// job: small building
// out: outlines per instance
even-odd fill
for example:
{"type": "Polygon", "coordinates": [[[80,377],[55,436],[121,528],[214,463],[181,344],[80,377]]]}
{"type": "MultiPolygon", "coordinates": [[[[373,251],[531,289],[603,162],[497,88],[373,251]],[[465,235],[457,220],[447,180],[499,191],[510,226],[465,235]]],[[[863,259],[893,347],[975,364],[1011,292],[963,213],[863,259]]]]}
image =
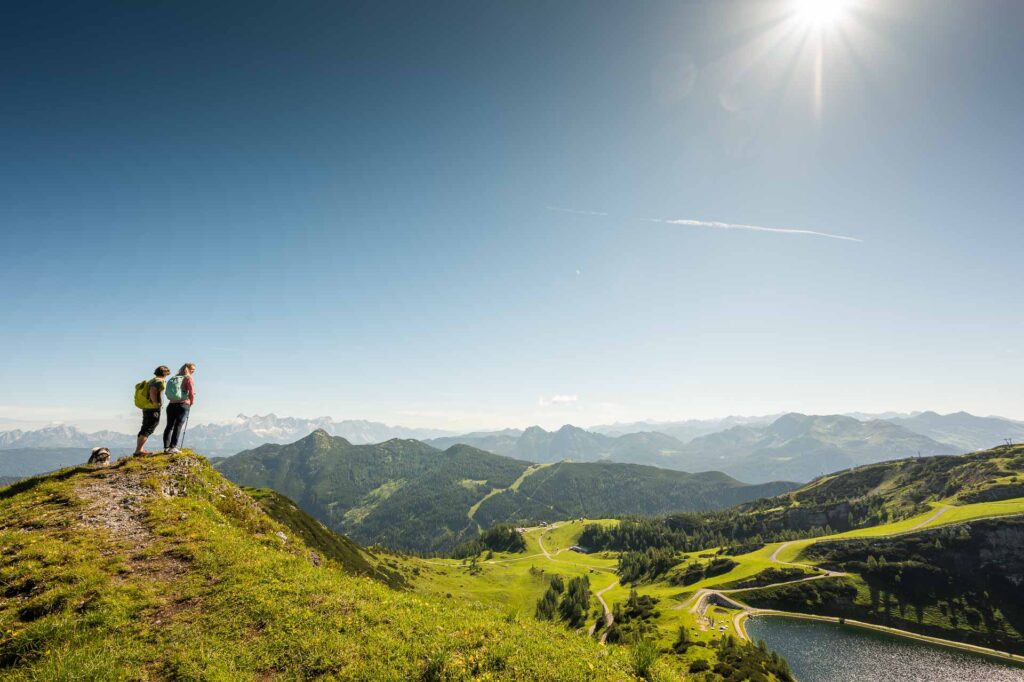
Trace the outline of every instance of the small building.
{"type": "Polygon", "coordinates": [[[571,551],[577,552],[583,554],[589,554],[590,550],[587,548],[578,545],[574,545],[569,548],[570,552],[571,551]]]}

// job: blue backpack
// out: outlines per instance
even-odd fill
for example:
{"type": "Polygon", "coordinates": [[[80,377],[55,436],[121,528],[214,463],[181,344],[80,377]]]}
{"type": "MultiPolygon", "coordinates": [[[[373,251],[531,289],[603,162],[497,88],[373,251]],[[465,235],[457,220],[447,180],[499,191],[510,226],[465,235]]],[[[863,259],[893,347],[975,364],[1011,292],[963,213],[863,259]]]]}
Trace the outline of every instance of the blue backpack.
{"type": "Polygon", "coordinates": [[[188,399],[188,394],[183,388],[183,382],[186,377],[183,375],[175,375],[168,380],[166,387],[166,396],[169,402],[180,402],[188,399]]]}

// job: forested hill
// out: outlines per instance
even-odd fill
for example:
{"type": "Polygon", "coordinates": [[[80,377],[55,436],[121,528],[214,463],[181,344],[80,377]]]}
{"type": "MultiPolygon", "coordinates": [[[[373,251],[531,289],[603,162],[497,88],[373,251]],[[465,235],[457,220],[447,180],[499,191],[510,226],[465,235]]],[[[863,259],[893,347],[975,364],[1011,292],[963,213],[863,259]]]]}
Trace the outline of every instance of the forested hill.
{"type": "Polygon", "coordinates": [[[697,513],[670,514],[656,519],[636,519],[623,524],[614,531],[615,537],[586,537],[593,547],[643,549],[660,546],[671,546],[689,551],[714,546],[740,546],[869,528],[929,513],[940,516],[956,506],[992,502],[998,510],[1002,501],[1024,498],[1024,446],[1012,446],[956,456],[913,458],[864,466],[828,475],[797,489],[772,498],[759,499],[728,510],[697,513]]]}
{"type": "Polygon", "coordinates": [[[425,552],[444,552],[496,522],[525,524],[583,516],[590,517],[718,509],[792,489],[796,484],[778,483],[750,486],[717,472],[693,474],[647,466],[606,463],[561,463],[539,465],[498,455],[460,444],[443,451],[414,440],[393,440],[375,445],[354,445],[344,439],[320,431],[289,445],[265,445],[221,461],[217,466],[227,477],[243,485],[276,489],[331,528],[349,535],[359,542],[425,552]]]}

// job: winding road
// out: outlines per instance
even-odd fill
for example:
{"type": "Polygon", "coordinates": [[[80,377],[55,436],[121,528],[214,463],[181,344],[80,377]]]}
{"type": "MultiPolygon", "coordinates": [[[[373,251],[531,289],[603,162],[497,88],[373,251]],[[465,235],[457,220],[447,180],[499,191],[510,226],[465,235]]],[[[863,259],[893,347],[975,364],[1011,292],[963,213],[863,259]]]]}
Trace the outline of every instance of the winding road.
{"type": "MultiPolygon", "coordinates": [[[[551,525],[543,529],[538,535],[538,542],[542,555],[552,562],[569,564],[582,567],[595,571],[614,574],[615,571],[554,558],[566,549],[559,549],[552,555],[543,544],[543,535],[565,524],[560,522],[551,525]]],[[[593,594],[600,603],[604,612],[605,624],[599,643],[605,644],[609,628],[615,621],[612,613],[603,597],[604,593],[618,585],[619,581],[617,580],[593,594]]],[[[588,630],[588,635],[592,636],[597,627],[595,622],[588,630]]]]}

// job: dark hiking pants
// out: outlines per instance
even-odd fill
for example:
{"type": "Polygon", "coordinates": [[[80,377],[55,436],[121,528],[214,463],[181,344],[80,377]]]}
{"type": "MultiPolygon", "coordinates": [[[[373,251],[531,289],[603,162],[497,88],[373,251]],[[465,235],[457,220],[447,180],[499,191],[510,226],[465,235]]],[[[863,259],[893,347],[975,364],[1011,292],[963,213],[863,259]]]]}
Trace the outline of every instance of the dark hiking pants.
{"type": "Polygon", "coordinates": [[[182,403],[169,403],[166,409],[166,414],[167,422],[163,435],[164,451],[178,447],[182,433],[183,428],[189,413],[190,406],[182,403]]]}
{"type": "Polygon", "coordinates": [[[142,410],[142,426],[137,436],[147,438],[151,436],[155,430],[159,422],[160,416],[160,408],[149,410],[142,410]]]}

